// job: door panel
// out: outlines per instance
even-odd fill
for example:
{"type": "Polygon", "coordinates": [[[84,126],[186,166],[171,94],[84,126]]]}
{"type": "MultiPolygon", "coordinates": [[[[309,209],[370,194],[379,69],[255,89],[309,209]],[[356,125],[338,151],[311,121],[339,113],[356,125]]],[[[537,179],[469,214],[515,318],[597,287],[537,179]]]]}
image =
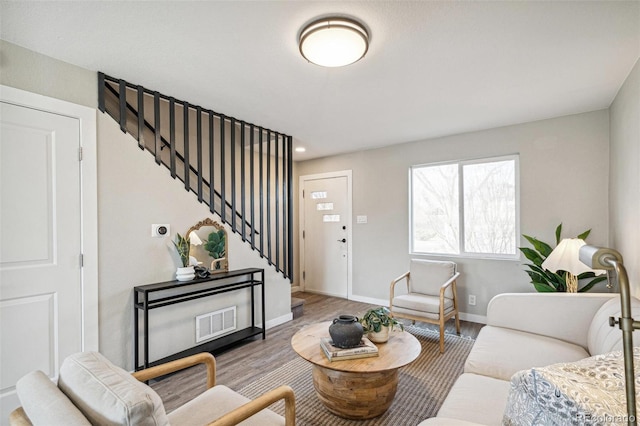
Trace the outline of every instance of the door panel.
{"type": "Polygon", "coordinates": [[[304,283],[305,291],[315,292],[344,298],[348,298],[348,253],[347,226],[348,222],[347,195],[347,178],[343,176],[305,181],[304,188],[304,254],[304,283]]]}
{"type": "Polygon", "coordinates": [[[15,381],[30,371],[39,369],[53,379],[57,377],[59,363],[68,355],[82,350],[82,301],[80,260],[81,246],[81,213],[79,149],[80,145],[80,125],[77,119],[1,102],[0,107],[0,354],[0,394],[3,416],[15,402],[15,381]]]}

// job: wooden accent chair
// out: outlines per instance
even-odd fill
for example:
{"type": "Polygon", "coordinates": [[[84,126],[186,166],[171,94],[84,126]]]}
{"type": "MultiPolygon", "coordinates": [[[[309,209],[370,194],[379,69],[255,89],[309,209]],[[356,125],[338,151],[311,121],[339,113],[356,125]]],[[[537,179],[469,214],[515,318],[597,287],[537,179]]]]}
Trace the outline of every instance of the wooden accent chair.
{"type": "Polygon", "coordinates": [[[444,353],[444,334],[445,322],[455,316],[456,330],[459,335],[460,329],[456,285],[456,280],[460,274],[456,269],[455,262],[412,259],[410,263],[410,271],[393,280],[390,287],[390,311],[394,317],[404,318],[416,321],[438,324],[440,329],[440,353],[444,353]],[[406,294],[395,295],[396,291],[395,285],[402,280],[406,280],[406,294]]]}
{"type": "Polygon", "coordinates": [[[109,362],[105,357],[96,352],[85,352],[68,356],[62,365],[57,386],[42,371],[34,371],[21,378],[16,387],[22,406],[12,412],[9,419],[12,426],[61,424],[70,425],[202,425],[225,426],[239,424],[261,426],[275,425],[295,426],[295,403],[293,391],[289,386],[281,386],[262,395],[254,400],[249,400],[226,387],[215,383],[216,366],[214,357],[208,353],[202,353],[135,372],[131,374],[109,362]],[[182,370],[203,363],[207,370],[207,390],[170,413],[166,414],[161,399],[153,389],[142,382],[182,370]],[[266,408],[278,400],[285,400],[285,418],[266,408]]]}

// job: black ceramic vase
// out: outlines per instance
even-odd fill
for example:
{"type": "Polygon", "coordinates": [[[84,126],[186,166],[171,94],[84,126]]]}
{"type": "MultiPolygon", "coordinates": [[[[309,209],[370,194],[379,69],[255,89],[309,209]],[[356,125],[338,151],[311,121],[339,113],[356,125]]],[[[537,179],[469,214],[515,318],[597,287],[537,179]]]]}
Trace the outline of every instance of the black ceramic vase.
{"type": "Polygon", "coordinates": [[[357,346],[361,341],[363,334],[363,326],[358,322],[358,318],[352,315],[340,315],[339,317],[334,319],[332,324],[329,327],[329,333],[333,342],[333,345],[340,348],[351,348],[357,346]]]}

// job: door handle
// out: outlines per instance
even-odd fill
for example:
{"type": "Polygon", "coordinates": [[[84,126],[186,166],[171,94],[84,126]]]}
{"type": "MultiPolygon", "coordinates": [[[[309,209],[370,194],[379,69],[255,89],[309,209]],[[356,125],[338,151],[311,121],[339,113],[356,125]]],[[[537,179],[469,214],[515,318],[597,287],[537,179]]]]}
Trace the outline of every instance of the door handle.
{"type": "Polygon", "coordinates": [[[337,240],[339,242],[346,243],[346,238],[341,239],[337,240]]]}

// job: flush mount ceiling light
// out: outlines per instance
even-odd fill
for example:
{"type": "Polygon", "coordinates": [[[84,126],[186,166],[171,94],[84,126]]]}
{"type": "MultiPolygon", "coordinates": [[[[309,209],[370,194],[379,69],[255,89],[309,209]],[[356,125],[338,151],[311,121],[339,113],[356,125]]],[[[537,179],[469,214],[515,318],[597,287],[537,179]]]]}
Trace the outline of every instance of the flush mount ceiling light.
{"type": "Polygon", "coordinates": [[[300,52],[304,58],[315,64],[326,67],[339,67],[349,65],[364,57],[368,49],[369,43],[369,36],[364,26],[355,20],[339,17],[330,17],[317,20],[304,27],[300,35],[299,46],[300,52]]]}

